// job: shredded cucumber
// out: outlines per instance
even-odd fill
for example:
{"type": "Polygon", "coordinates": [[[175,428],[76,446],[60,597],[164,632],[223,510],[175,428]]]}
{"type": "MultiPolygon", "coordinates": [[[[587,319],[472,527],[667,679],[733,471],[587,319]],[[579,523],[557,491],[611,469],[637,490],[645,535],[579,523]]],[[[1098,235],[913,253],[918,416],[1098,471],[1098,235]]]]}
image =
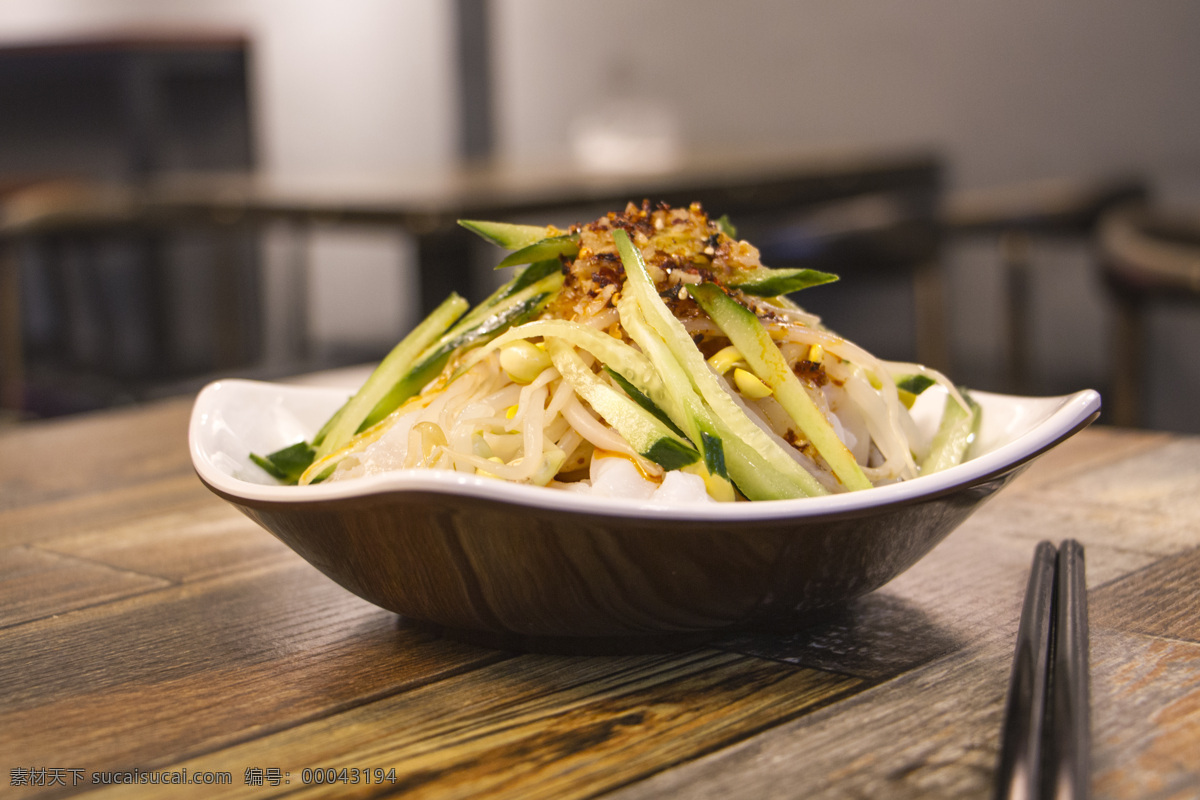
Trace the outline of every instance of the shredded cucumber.
{"type": "Polygon", "coordinates": [[[476,220],[458,220],[459,225],[475,233],[487,241],[509,250],[517,250],[532,245],[541,240],[554,236],[554,229],[549,227],[476,220]]]}
{"type": "Polygon", "coordinates": [[[578,395],[582,398],[640,454],[668,470],[680,469],[699,460],[699,453],[658,419],[627,396],[608,385],[588,367],[569,342],[555,338],[547,340],[547,348],[555,367],[564,380],[571,384],[578,395]]]}
{"type": "Polygon", "coordinates": [[[565,235],[565,236],[546,238],[513,252],[498,263],[495,269],[501,269],[513,266],[558,258],[562,256],[574,257],[579,251],[579,235],[565,235]]]}
{"type": "Polygon", "coordinates": [[[713,284],[702,284],[691,288],[691,294],[741,353],[758,378],[771,388],[776,398],[846,488],[852,490],[872,488],[872,484],[822,412],[791,369],[757,316],[713,284]]]}
{"type": "Polygon", "coordinates": [[[461,347],[481,343],[501,333],[509,327],[529,319],[539,313],[562,285],[562,273],[554,272],[529,286],[490,305],[482,305],[469,314],[421,353],[411,370],[384,395],[361,423],[358,430],[362,431],[381,420],[418,392],[444,368],[451,355],[461,347]]]}
{"type": "Polygon", "coordinates": [[[468,301],[453,293],[410,333],[385,357],[360,388],[337,414],[329,430],[322,437],[316,452],[316,458],[321,458],[342,447],[356,434],[370,413],[401,379],[411,372],[420,355],[468,309],[468,301]]]}
{"type": "MultiPolygon", "coordinates": [[[[750,499],[775,499],[826,494],[824,487],[741,410],[715,375],[681,323],[661,300],[638,252],[623,230],[617,229],[612,233],[627,276],[626,283],[647,323],[659,337],[674,358],[686,380],[699,394],[712,412],[712,419],[724,444],[726,468],[739,489],[750,499]]],[[[664,376],[665,383],[673,383],[669,377],[664,376]]]]}
{"type": "Polygon", "coordinates": [[[805,268],[779,269],[761,267],[755,270],[750,270],[732,275],[727,283],[738,288],[746,294],[764,297],[774,297],[791,293],[807,288],[833,282],[839,279],[837,275],[805,268]]]}
{"type": "Polygon", "coordinates": [[[624,296],[617,304],[623,329],[642,350],[653,365],[659,377],[658,381],[636,386],[703,452],[705,469],[701,474],[711,495],[720,500],[733,499],[734,493],[728,470],[729,463],[725,456],[724,441],[725,431],[695,391],[692,382],[665,342],[646,323],[635,296],[624,296]]]}
{"type": "Polygon", "coordinates": [[[959,389],[967,405],[960,404],[952,395],[947,395],[941,421],[932,441],[929,455],[922,461],[919,472],[923,475],[930,474],[957,465],[963,461],[970,445],[974,440],[980,420],[979,406],[966,391],[959,389]]]}

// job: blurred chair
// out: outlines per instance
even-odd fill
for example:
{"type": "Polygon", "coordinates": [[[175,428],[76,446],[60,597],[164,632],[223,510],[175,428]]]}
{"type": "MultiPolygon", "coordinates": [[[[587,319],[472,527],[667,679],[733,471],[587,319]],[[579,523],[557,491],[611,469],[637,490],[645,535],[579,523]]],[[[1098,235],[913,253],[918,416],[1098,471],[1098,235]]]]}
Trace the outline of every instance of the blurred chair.
{"type": "Polygon", "coordinates": [[[1116,425],[1135,426],[1143,422],[1143,389],[1146,379],[1147,312],[1156,304],[1189,304],[1200,310],[1200,212],[1169,211],[1153,207],[1130,207],[1107,214],[1100,224],[1098,234],[1102,269],[1115,313],[1111,344],[1112,420],[1116,425]]]}
{"type": "Polygon", "coordinates": [[[0,305],[4,310],[0,331],[0,399],[5,407],[45,416],[142,399],[190,377],[252,364],[259,350],[261,315],[257,270],[244,268],[255,263],[255,241],[246,221],[209,219],[173,211],[136,186],[56,180],[14,192],[0,202],[0,305]]]}
{"type": "Polygon", "coordinates": [[[942,215],[946,236],[955,238],[994,237],[998,242],[1004,276],[1006,335],[1004,360],[1006,388],[1014,393],[1027,393],[1031,390],[1030,367],[1033,349],[1028,332],[1030,328],[1030,291],[1033,269],[1030,254],[1032,242],[1040,240],[1071,240],[1090,245],[1099,221],[1108,211],[1125,205],[1144,202],[1149,194],[1146,183],[1138,177],[1118,176],[1088,180],[1059,180],[1035,182],[961,193],[949,197],[942,215]]]}
{"type": "Polygon", "coordinates": [[[22,363],[20,380],[9,378],[0,401],[43,416],[133,400],[146,388],[235,363],[250,364],[260,347],[245,324],[239,331],[228,322],[259,311],[259,263],[256,240],[245,230],[188,224],[152,213],[127,189],[168,172],[246,170],[255,164],[250,91],[251,42],[237,32],[186,29],[175,31],[136,31],[8,44],[0,49],[0,183],[17,189],[0,193],[5,218],[0,293],[5,306],[3,364],[22,363]],[[118,191],[100,190],[111,183],[128,187],[118,191]]]}

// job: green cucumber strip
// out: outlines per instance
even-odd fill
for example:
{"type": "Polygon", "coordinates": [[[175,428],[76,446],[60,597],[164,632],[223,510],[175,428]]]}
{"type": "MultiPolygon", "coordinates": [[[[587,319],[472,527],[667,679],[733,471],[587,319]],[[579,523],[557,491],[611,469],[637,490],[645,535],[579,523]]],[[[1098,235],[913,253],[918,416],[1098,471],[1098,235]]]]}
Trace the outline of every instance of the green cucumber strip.
{"type": "Polygon", "coordinates": [[[498,269],[552,259],[557,259],[562,256],[576,256],[579,251],[579,238],[577,234],[543,239],[533,244],[520,249],[501,260],[495,268],[498,269]]]}
{"type": "Polygon", "coordinates": [[[787,294],[811,287],[838,281],[840,276],[833,274],[805,268],[787,269],[776,269],[761,267],[756,269],[744,271],[723,282],[736,287],[746,294],[764,297],[774,297],[787,294]]]}
{"type": "Polygon", "coordinates": [[[553,236],[553,229],[548,227],[515,224],[499,222],[470,220],[458,220],[459,225],[475,233],[487,241],[509,250],[518,250],[553,236]]]}
{"type": "Polygon", "coordinates": [[[250,460],[270,475],[278,480],[282,482],[287,482],[288,478],[287,474],[273,463],[269,457],[265,457],[251,452],[249,455],[250,460]]]}
{"type": "Polygon", "coordinates": [[[691,379],[665,342],[648,324],[633,293],[625,293],[617,303],[621,324],[625,332],[638,346],[660,378],[655,386],[640,385],[633,375],[624,375],[661,408],[695,445],[703,447],[702,428],[707,412],[700,397],[693,388],[691,379]]]}
{"type": "Polygon", "coordinates": [[[935,379],[923,374],[910,374],[900,378],[895,381],[898,399],[910,411],[918,396],[931,386],[936,384],[935,379]]]}
{"type": "Polygon", "coordinates": [[[324,436],[318,435],[321,440],[315,455],[320,459],[346,445],[360,429],[372,411],[397,383],[410,374],[424,350],[447,331],[451,326],[468,308],[467,300],[453,293],[444,301],[394,347],[342,409],[335,416],[335,420],[324,436]]]}
{"type": "Polygon", "coordinates": [[[614,389],[599,378],[575,351],[574,346],[563,340],[551,337],[547,341],[547,349],[556,369],[582,399],[587,401],[596,412],[625,439],[636,452],[668,470],[676,470],[698,461],[700,454],[659,420],[628,397],[614,389]]]}
{"type": "Polygon", "coordinates": [[[626,293],[617,304],[622,327],[647,356],[655,368],[656,382],[640,385],[629,375],[630,381],[647,396],[704,455],[703,467],[688,469],[703,477],[709,495],[722,502],[735,500],[736,492],[728,471],[722,443],[729,430],[721,425],[694,389],[688,376],[662,339],[647,324],[634,297],[626,293]]]}
{"type": "Polygon", "coordinates": [[[723,440],[706,432],[701,432],[706,467],[712,475],[728,476],[724,453],[723,440]]]}
{"type": "MultiPolygon", "coordinates": [[[[603,368],[625,393],[639,405],[660,420],[680,436],[686,438],[686,434],[672,421],[665,411],[621,374],[606,364],[603,368]]],[[[702,433],[702,437],[707,435],[702,433]]]]}
{"type": "Polygon", "coordinates": [[[696,391],[706,406],[702,413],[695,411],[682,422],[670,405],[651,395],[691,437],[699,421],[707,422],[708,432],[723,440],[724,462],[729,475],[744,495],[751,500],[778,499],[827,494],[825,488],[760,427],[743,412],[711,370],[684,327],[661,300],[641,258],[623,230],[614,230],[613,235],[626,272],[628,293],[618,304],[624,329],[642,348],[661,371],[664,382],[670,389],[696,391]],[[639,314],[652,336],[635,333],[639,314]],[[649,350],[663,350],[657,359],[649,350]]]}
{"type": "MultiPolygon", "coordinates": [[[[495,350],[515,340],[541,337],[547,340],[560,339],[591,353],[630,395],[637,403],[639,397],[654,405],[649,396],[664,397],[663,383],[654,365],[642,353],[620,340],[594,328],[570,320],[533,320],[511,329],[474,352],[469,363],[473,363],[495,350]]],[[[733,488],[723,470],[717,474],[708,469],[707,474],[702,473],[711,494],[718,499],[733,499],[733,488]]],[[[723,465],[723,454],[714,454],[713,449],[719,438],[713,435],[705,453],[705,462],[723,465]]],[[[661,421],[686,441],[687,437],[676,428],[662,409],[658,409],[661,421]]],[[[685,376],[681,385],[689,385],[685,376]]],[[[655,408],[646,408],[653,414],[655,408]]],[[[697,441],[702,441],[698,434],[697,441]]]]}
{"type": "Polygon", "coordinates": [[[718,286],[706,283],[691,287],[689,291],[709,316],[741,352],[753,371],[773,392],[775,397],[824,459],[843,486],[852,491],[874,487],[850,452],[837,436],[836,432],[787,363],[757,316],[728,295],[718,286]]]}
{"type": "Polygon", "coordinates": [[[666,471],[677,470],[699,461],[699,454],[683,439],[665,437],[656,440],[650,448],[641,455],[662,466],[666,471]]]}
{"type": "Polygon", "coordinates": [[[727,214],[725,214],[716,220],[715,224],[718,229],[727,236],[733,239],[737,239],[737,230],[727,214]]]}
{"type": "Polygon", "coordinates": [[[731,478],[743,495],[752,500],[790,499],[828,494],[827,490],[771,440],[771,444],[778,451],[778,455],[765,454],[751,446],[728,429],[724,429],[723,443],[727,469],[731,478]],[[807,478],[797,478],[794,470],[783,462],[782,457],[790,460],[797,470],[803,471],[807,478]]]}
{"type": "MultiPolygon", "coordinates": [[[[524,289],[550,276],[557,274],[562,277],[561,263],[556,260],[547,260],[531,264],[507,282],[502,285],[459,320],[454,330],[460,332],[474,328],[493,314],[495,308],[524,289]]],[[[447,334],[452,337],[453,331],[447,334]]]]}
{"type": "Polygon", "coordinates": [[[516,325],[538,314],[562,286],[563,278],[561,272],[555,272],[492,305],[474,310],[432,344],[423,350],[408,373],[398,380],[368,413],[355,432],[360,432],[377,423],[422,389],[427,383],[439,374],[455,351],[464,346],[482,343],[498,335],[511,326],[516,325]]]}
{"type": "Polygon", "coordinates": [[[920,474],[926,475],[955,466],[963,461],[970,445],[974,440],[981,418],[981,409],[965,390],[959,389],[967,404],[966,408],[951,395],[947,395],[941,421],[932,441],[930,452],[920,465],[920,474]]]}
{"type": "Polygon", "coordinates": [[[595,356],[633,400],[659,419],[667,427],[686,441],[687,437],[648,395],[663,396],[662,381],[652,362],[642,353],[620,340],[594,328],[573,321],[549,319],[532,321],[510,329],[471,354],[473,362],[484,357],[489,353],[519,339],[544,338],[564,341],[595,356]]]}
{"type": "Polygon", "coordinates": [[[562,264],[556,259],[551,259],[530,264],[527,268],[494,293],[495,301],[501,300],[505,297],[509,296],[553,273],[562,271],[562,264]]]}
{"type": "Polygon", "coordinates": [[[251,453],[250,457],[252,461],[278,480],[288,484],[296,484],[303,473],[315,459],[315,450],[306,442],[302,441],[276,451],[264,457],[251,453]]]}
{"type": "Polygon", "coordinates": [[[917,374],[912,374],[896,379],[895,383],[897,390],[906,391],[913,395],[919,395],[927,389],[936,384],[935,380],[927,375],[917,374]]]}
{"type": "MultiPolygon", "coordinates": [[[[636,297],[629,293],[617,303],[623,329],[650,360],[661,379],[653,385],[639,386],[655,404],[659,406],[698,448],[703,450],[706,446],[705,433],[712,442],[720,442],[723,436],[710,410],[697,392],[689,375],[666,342],[650,326],[642,313],[636,297]]],[[[724,463],[724,458],[711,458],[706,454],[706,462],[724,463]]],[[[717,476],[726,480],[729,474],[722,472],[717,476]]]]}

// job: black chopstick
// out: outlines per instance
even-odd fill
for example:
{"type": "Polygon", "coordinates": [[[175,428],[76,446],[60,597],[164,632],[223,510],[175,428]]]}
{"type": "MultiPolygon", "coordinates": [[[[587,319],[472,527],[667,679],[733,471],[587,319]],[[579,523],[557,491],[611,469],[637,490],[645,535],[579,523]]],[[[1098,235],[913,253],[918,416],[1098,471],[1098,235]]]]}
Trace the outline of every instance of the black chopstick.
{"type": "Polygon", "coordinates": [[[1067,539],[1057,551],[1050,542],[1042,541],[1036,548],[1023,605],[1011,675],[995,789],[996,800],[1052,798],[1086,800],[1089,790],[1090,764],[1090,734],[1088,686],[1088,629],[1084,557],[1081,544],[1067,539]]]}
{"type": "Polygon", "coordinates": [[[1084,554],[1083,547],[1075,540],[1065,540],[1058,550],[1055,604],[1055,650],[1052,676],[1054,703],[1051,713],[1050,739],[1052,756],[1049,769],[1044,763],[1045,774],[1043,785],[1049,781],[1054,790],[1046,796],[1084,800],[1088,797],[1090,778],[1090,740],[1088,622],[1084,554]]]}
{"type": "Polygon", "coordinates": [[[999,764],[995,787],[996,800],[1040,797],[1040,776],[1046,695],[1050,664],[1049,649],[1056,552],[1052,543],[1044,541],[1037,546],[1031,568],[1021,615],[1007,701],[999,764]]]}

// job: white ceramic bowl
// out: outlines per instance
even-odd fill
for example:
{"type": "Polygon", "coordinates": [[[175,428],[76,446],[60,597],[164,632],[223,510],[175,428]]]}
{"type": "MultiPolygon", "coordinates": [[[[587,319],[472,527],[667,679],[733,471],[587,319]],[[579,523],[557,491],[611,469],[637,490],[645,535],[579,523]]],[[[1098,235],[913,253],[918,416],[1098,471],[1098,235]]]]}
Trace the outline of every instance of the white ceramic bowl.
{"type": "MultiPolygon", "coordinates": [[[[638,637],[713,632],[815,611],[873,590],[912,565],[1035,458],[1099,416],[1100,396],[1091,389],[1060,397],[1035,398],[973,392],[983,411],[982,425],[968,461],[944,472],[866,491],[797,500],[676,506],[603,498],[447,472],[411,470],[303,487],[279,485],[249,460],[249,452],[266,453],[310,436],[349,395],[346,389],[228,380],[208,385],[196,399],[189,432],[192,460],[202,481],[348,590],[415,621],[462,634],[544,638],[638,637]]],[[[929,389],[913,409],[920,425],[932,426],[945,396],[929,389]]]]}

